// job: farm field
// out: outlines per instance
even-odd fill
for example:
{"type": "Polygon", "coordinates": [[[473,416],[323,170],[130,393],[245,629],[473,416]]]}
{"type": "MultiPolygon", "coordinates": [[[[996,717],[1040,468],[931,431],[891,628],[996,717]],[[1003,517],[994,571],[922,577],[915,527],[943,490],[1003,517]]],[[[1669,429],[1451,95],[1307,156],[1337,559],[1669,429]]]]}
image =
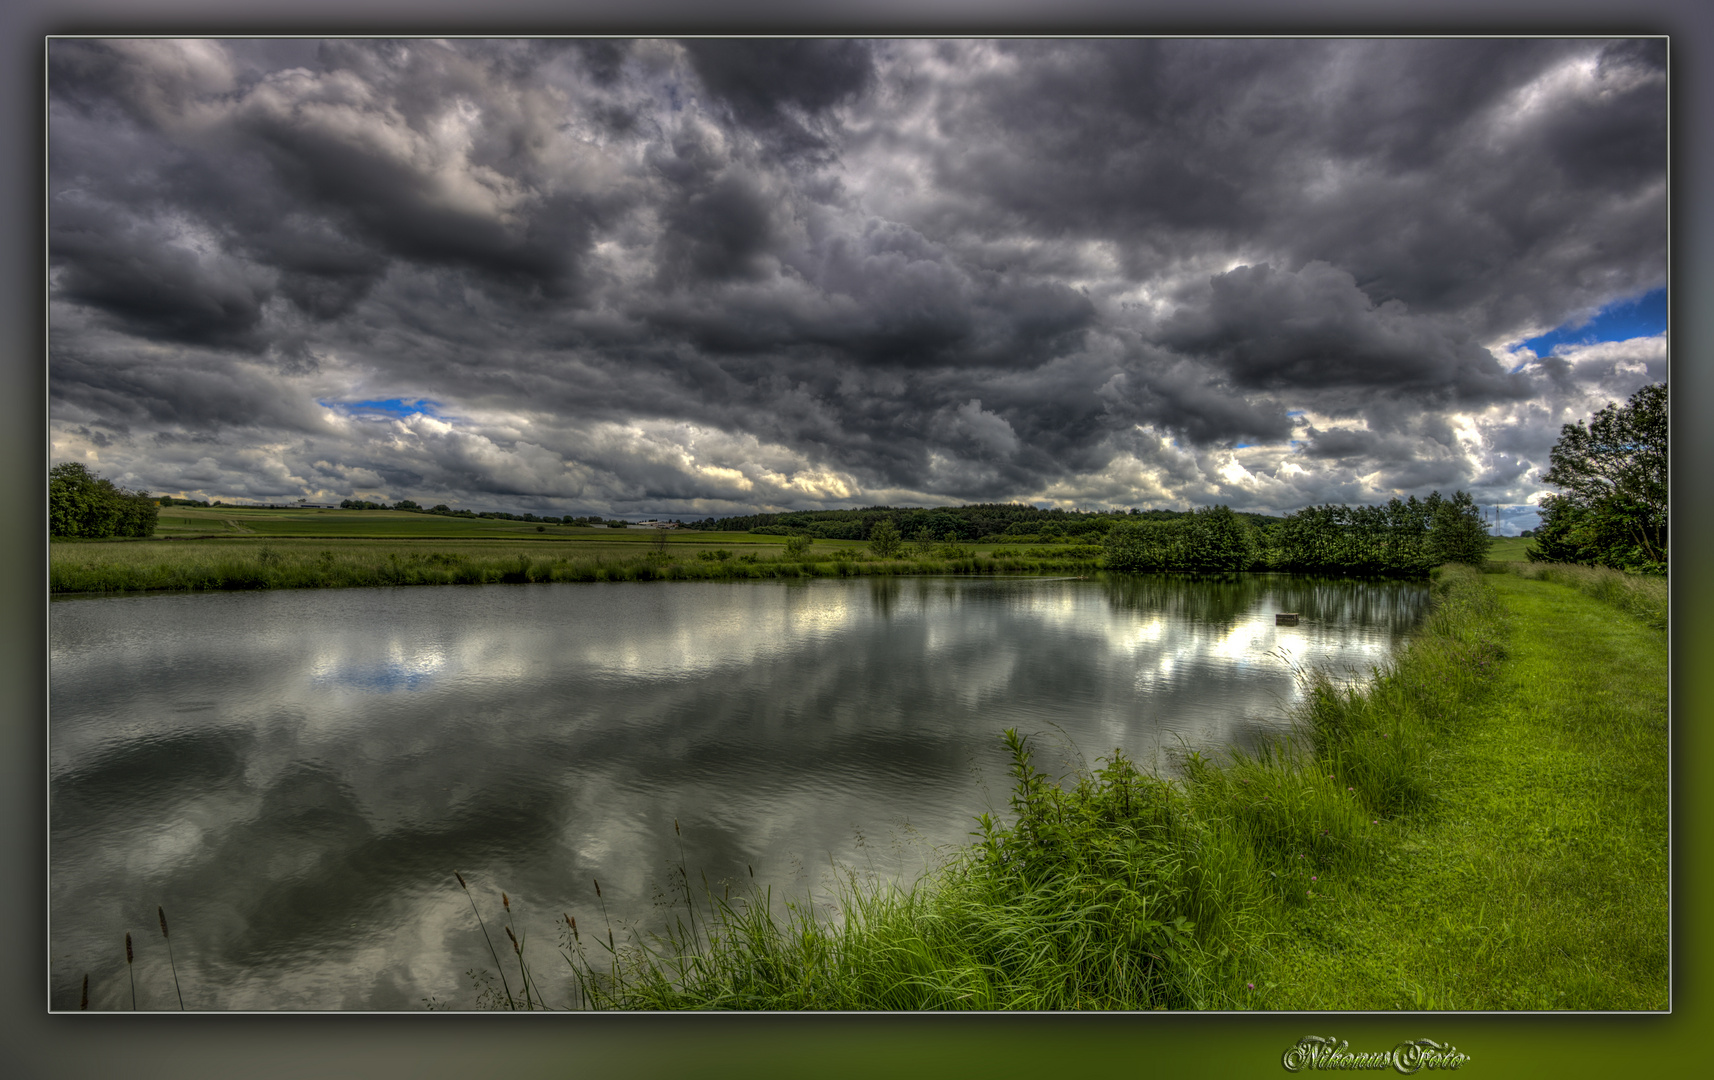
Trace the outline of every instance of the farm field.
{"type": "Polygon", "coordinates": [[[788,537],[745,533],[572,526],[489,519],[468,519],[392,511],[285,510],[174,507],[161,514],[157,536],[145,539],[57,540],[49,546],[50,592],[55,594],[224,589],[355,587],[386,585],[676,579],[949,572],[1082,572],[1093,569],[1098,547],[1084,546],[967,544],[921,552],[907,544],[895,559],[877,559],[863,541],[817,539],[801,552],[787,550],[788,537]]]}
{"type": "Polygon", "coordinates": [[[329,537],[399,539],[590,539],[622,543],[634,543],[654,540],[653,530],[612,529],[601,526],[541,524],[503,519],[468,518],[390,510],[300,509],[277,510],[255,508],[163,506],[157,522],[157,538],[192,538],[329,537]]]}

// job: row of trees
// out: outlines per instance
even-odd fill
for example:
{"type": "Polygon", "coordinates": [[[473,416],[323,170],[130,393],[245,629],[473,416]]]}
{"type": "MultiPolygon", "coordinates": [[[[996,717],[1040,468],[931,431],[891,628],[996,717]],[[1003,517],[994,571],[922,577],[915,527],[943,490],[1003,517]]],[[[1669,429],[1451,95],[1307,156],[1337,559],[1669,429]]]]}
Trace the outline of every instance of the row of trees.
{"type": "Polygon", "coordinates": [[[1462,491],[1447,499],[1435,491],[1426,499],[1393,500],[1382,506],[1329,505],[1307,508],[1262,529],[1224,505],[1200,509],[1175,519],[1121,524],[1106,534],[1106,568],[1121,572],[1225,572],[1268,569],[1301,572],[1415,577],[1444,562],[1482,563],[1493,541],[1471,496],[1462,491]]]}
{"type": "Polygon", "coordinates": [[[1526,556],[1533,561],[1602,565],[1633,572],[1664,573],[1668,564],[1668,390],[1664,383],[1643,387],[1622,406],[1612,402],[1589,421],[1565,425],[1550,457],[1551,469],[1540,478],[1564,493],[1542,497],[1542,520],[1526,556]]]}
{"type": "Polygon", "coordinates": [[[51,467],[49,489],[49,533],[54,536],[93,539],[148,536],[154,533],[158,517],[158,504],[148,493],[120,488],[111,481],[92,472],[83,463],[67,462],[51,467]]]}
{"type": "MultiPolygon", "coordinates": [[[[1183,516],[1185,512],[1168,510],[1088,511],[1038,508],[1027,504],[1011,503],[929,508],[875,506],[864,509],[791,512],[706,519],[683,524],[685,529],[715,531],[744,531],[766,535],[800,535],[833,540],[872,540],[873,529],[883,521],[890,521],[901,537],[912,538],[927,535],[942,541],[950,535],[957,542],[1000,541],[1020,535],[1099,542],[1109,529],[1122,522],[1141,520],[1165,520],[1183,516]]],[[[1270,520],[1260,515],[1243,515],[1257,524],[1270,520]]]]}

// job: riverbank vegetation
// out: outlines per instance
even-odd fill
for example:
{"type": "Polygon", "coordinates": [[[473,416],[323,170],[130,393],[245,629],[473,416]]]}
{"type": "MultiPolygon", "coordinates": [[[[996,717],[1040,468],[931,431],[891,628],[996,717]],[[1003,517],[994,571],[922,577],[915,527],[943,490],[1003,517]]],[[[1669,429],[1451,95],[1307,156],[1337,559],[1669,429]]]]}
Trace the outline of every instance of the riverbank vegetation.
{"type": "Polygon", "coordinates": [[[1448,567],[1435,584],[1436,606],[1414,640],[1362,690],[1323,678],[1310,683],[1293,738],[1216,760],[1192,753],[1174,778],[1146,775],[1117,753],[1095,769],[1057,781],[1038,770],[1030,737],[1007,732],[1013,784],[1009,821],[980,817],[974,842],[914,887],[866,889],[851,878],[832,919],[768,895],[693,887],[681,866],[672,924],[655,935],[615,940],[594,909],[566,913],[563,947],[585,1008],[671,1009],[1662,1009],[1667,1003],[1667,887],[1665,635],[1642,619],[1615,619],[1608,586],[1448,567]]]}
{"type": "Polygon", "coordinates": [[[1027,549],[902,546],[892,557],[879,557],[862,545],[819,545],[787,551],[787,538],[716,537],[695,544],[662,534],[649,540],[639,537],[622,542],[501,540],[384,540],[287,537],[100,544],[55,544],[50,551],[49,587],[52,594],[111,594],[140,592],[564,582],[730,580],[923,574],[1090,573],[1098,569],[1098,547],[1063,545],[1027,549]]]}

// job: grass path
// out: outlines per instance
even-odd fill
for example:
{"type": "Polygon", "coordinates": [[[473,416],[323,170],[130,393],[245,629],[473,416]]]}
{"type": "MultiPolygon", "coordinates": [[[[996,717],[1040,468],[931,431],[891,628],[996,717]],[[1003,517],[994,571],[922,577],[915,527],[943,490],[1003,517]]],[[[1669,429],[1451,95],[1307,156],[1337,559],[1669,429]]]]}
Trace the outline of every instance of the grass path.
{"type": "Polygon", "coordinates": [[[1456,718],[1431,764],[1436,796],[1429,809],[1393,822],[1397,843],[1376,869],[1336,891],[1327,903],[1298,914],[1274,953],[1263,1007],[1294,1009],[1638,1010],[1668,1006],[1668,767],[1666,635],[1565,584],[1488,574],[1511,617],[1507,653],[1488,692],[1456,718]]]}

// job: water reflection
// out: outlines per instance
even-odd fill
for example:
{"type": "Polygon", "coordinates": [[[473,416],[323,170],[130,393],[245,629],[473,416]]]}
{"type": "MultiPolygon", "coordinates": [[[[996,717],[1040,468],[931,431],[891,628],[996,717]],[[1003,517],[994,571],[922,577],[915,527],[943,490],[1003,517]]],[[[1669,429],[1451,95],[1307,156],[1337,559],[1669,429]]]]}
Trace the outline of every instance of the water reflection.
{"type": "Polygon", "coordinates": [[[493,964],[450,872],[460,869],[489,907],[506,888],[545,974],[562,910],[598,927],[593,878],[619,921],[650,926],[681,823],[688,862],[712,881],[756,879],[797,895],[822,883],[830,860],[909,877],[941,846],[963,842],[974,814],[1006,805],[1006,774],[997,733],[1008,725],[1046,736],[1044,762],[1090,760],[1117,747],[1148,763],[1180,744],[1215,747],[1277,729],[1295,684],[1281,654],[1301,663],[1360,670],[1379,660],[1422,611],[1421,586],[1248,577],[1226,582],[892,579],[773,584],[522,586],[84,600],[52,604],[50,771],[53,1004],[73,1009],[84,971],[91,973],[92,1008],[129,1007],[122,936],[137,934],[139,1004],[177,1004],[153,924],[155,904],[167,906],[187,1005],[208,1008],[418,1009],[424,996],[469,1005],[467,970],[493,964]],[[1299,628],[1275,628],[1276,610],[1301,611],[1299,628]]]}

